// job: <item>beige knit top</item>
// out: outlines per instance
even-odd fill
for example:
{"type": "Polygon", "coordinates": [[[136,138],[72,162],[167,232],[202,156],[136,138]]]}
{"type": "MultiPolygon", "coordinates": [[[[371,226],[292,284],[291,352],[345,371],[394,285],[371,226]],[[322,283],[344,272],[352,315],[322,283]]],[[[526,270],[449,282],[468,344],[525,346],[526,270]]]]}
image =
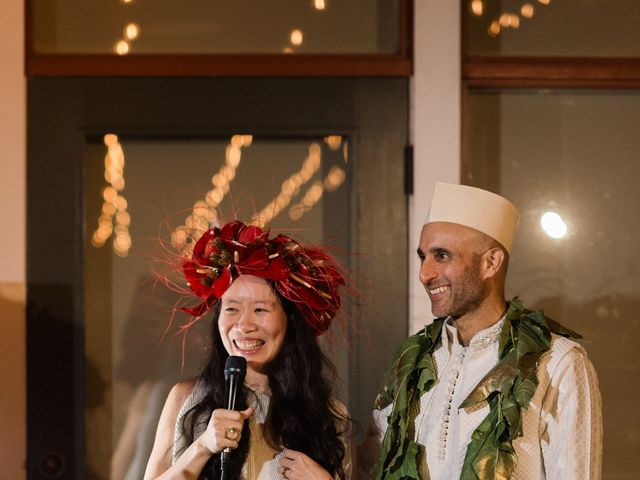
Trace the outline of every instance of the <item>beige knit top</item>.
{"type": "MultiPolygon", "coordinates": [[[[256,410],[249,422],[251,434],[251,442],[246,462],[243,468],[242,475],[245,480],[264,480],[281,479],[282,477],[278,471],[279,462],[284,453],[283,449],[275,449],[269,445],[264,436],[264,427],[269,409],[270,401],[270,396],[256,391],[245,385],[249,389],[248,404],[256,410]]],[[[203,384],[198,382],[182,406],[176,420],[173,445],[172,462],[175,463],[184,450],[189,446],[182,432],[182,424],[185,414],[205,397],[206,391],[203,384]]],[[[352,465],[349,439],[342,438],[345,448],[345,456],[343,466],[347,480],[351,478],[352,465]]],[[[204,432],[208,423],[207,419],[199,419],[196,425],[194,438],[196,438],[204,432]]],[[[347,411],[345,406],[341,402],[334,400],[336,408],[341,414],[346,415],[347,411]]]]}

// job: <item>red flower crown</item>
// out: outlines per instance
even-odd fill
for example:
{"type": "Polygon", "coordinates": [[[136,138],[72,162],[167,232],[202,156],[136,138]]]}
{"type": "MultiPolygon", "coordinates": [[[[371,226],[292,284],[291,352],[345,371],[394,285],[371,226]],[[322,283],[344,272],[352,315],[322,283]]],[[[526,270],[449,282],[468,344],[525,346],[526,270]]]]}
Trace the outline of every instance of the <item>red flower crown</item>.
{"type": "Polygon", "coordinates": [[[195,317],[201,317],[214,306],[239,275],[244,274],[270,279],[278,293],[295,304],[309,325],[320,335],[328,329],[341,304],[338,287],[345,284],[344,279],[335,262],[326,252],[319,248],[302,247],[299,243],[284,235],[269,238],[269,232],[255,226],[246,225],[239,221],[234,221],[209,230],[196,242],[190,257],[183,260],[182,268],[190,289],[201,301],[198,306],[181,309],[195,317]]]}

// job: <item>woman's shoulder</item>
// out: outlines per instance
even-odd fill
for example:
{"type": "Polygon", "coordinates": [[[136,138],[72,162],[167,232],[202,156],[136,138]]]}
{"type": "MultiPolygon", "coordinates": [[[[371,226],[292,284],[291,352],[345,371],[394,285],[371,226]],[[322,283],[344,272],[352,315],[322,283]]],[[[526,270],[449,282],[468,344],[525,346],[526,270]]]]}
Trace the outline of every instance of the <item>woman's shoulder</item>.
{"type": "Polygon", "coordinates": [[[179,416],[179,412],[181,411],[183,406],[196,390],[198,383],[196,379],[192,379],[177,383],[172,387],[167,397],[165,404],[165,410],[169,413],[171,418],[175,419],[179,416]]]}
{"type": "Polygon", "coordinates": [[[175,384],[172,388],[168,396],[167,402],[177,403],[178,405],[182,405],[184,402],[194,390],[197,384],[197,379],[191,379],[189,380],[183,381],[175,384]]]}
{"type": "Polygon", "coordinates": [[[189,397],[197,384],[195,380],[190,380],[175,384],[170,391],[168,395],[158,423],[158,427],[154,444],[145,475],[145,478],[154,478],[162,472],[166,471],[171,466],[174,447],[174,438],[176,422],[183,405],[189,397]]]}

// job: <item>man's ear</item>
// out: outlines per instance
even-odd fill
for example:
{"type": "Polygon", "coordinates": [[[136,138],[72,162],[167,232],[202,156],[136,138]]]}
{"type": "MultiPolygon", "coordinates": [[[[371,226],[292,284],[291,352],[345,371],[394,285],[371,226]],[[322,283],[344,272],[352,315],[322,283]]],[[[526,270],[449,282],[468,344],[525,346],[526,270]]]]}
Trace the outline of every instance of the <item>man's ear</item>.
{"type": "Polygon", "coordinates": [[[496,276],[500,271],[505,262],[506,255],[503,249],[498,247],[493,247],[485,252],[482,257],[482,275],[485,280],[496,276]]]}

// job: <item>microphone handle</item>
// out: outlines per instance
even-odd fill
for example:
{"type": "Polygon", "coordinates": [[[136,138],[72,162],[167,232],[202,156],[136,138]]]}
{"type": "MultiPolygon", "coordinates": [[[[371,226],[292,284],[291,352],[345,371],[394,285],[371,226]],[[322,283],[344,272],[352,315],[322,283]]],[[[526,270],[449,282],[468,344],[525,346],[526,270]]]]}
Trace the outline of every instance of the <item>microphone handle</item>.
{"type": "Polygon", "coordinates": [[[236,403],[237,393],[240,376],[237,374],[230,374],[228,382],[227,409],[230,410],[236,410],[236,403]]]}
{"type": "MultiPolygon", "coordinates": [[[[240,376],[236,374],[230,374],[228,378],[228,385],[227,408],[229,410],[236,410],[236,403],[237,393],[240,376]]],[[[221,471],[220,480],[228,480],[227,472],[231,451],[231,447],[226,447],[221,453],[220,459],[221,471]]]]}
{"type": "Polygon", "coordinates": [[[221,468],[220,477],[220,479],[218,480],[229,480],[230,477],[229,476],[224,468],[221,468]]]}

